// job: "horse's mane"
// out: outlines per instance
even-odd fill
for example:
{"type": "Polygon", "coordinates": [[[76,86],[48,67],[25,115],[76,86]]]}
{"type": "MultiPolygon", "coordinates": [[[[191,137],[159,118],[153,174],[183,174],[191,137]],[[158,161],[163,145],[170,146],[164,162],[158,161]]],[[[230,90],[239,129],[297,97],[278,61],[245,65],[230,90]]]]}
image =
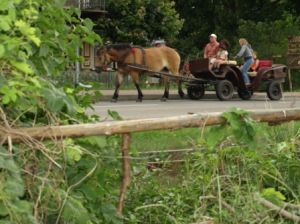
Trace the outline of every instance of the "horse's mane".
{"type": "Polygon", "coordinates": [[[121,50],[130,49],[132,48],[132,45],[128,43],[117,43],[115,44],[111,44],[107,46],[109,48],[107,49],[112,48],[113,48],[117,50],[121,50]]]}

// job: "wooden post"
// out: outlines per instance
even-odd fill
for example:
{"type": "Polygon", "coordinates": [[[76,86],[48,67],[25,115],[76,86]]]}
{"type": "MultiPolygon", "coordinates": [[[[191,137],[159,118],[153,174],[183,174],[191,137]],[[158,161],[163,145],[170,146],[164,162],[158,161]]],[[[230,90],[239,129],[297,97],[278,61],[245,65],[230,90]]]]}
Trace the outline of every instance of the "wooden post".
{"type": "Polygon", "coordinates": [[[288,68],[288,73],[289,85],[289,89],[291,93],[293,90],[292,81],[291,72],[291,68],[288,68]]]}
{"type": "Polygon", "coordinates": [[[119,215],[122,215],[125,204],[125,198],[127,187],[129,187],[129,186],[131,182],[131,171],[129,149],[130,144],[131,140],[131,135],[128,133],[124,134],[123,135],[122,149],[122,153],[123,179],[121,184],[120,191],[119,202],[117,211],[119,215]]]}

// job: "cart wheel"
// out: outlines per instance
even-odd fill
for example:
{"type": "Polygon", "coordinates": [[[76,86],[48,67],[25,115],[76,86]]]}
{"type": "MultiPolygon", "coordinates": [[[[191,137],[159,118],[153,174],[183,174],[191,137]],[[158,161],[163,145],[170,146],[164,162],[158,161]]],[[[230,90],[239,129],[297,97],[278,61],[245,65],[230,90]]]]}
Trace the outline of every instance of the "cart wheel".
{"type": "Polygon", "coordinates": [[[230,81],[226,80],[221,80],[217,82],[216,87],[216,94],[219,99],[219,100],[226,101],[224,100],[229,100],[233,97],[234,91],[234,87],[232,83],[230,81]]]}
{"type": "Polygon", "coordinates": [[[251,98],[253,94],[253,91],[243,90],[245,89],[239,89],[238,91],[238,95],[241,99],[246,100],[252,99],[251,98]]]}
{"type": "Polygon", "coordinates": [[[273,82],[270,82],[267,88],[267,94],[270,100],[280,100],[282,97],[282,86],[280,82],[276,81],[271,81],[273,82]]]}
{"type": "Polygon", "coordinates": [[[205,93],[205,89],[203,85],[198,85],[200,86],[188,86],[187,91],[188,97],[193,100],[197,100],[201,99],[204,95],[205,93]]]}

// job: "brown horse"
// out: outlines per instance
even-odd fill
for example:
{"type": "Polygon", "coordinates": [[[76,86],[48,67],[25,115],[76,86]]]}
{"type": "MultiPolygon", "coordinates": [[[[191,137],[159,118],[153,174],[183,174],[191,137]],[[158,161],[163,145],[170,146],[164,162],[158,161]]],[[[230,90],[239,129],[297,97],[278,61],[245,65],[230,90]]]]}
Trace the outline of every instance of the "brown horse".
{"type": "MultiPolygon", "coordinates": [[[[129,74],[131,76],[136,88],[138,92],[138,97],[137,101],[141,102],[143,98],[143,94],[139,86],[140,76],[143,71],[129,67],[128,65],[137,65],[146,68],[155,72],[166,71],[170,73],[170,74],[179,75],[180,57],[178,53],[174,49],[167,47],[160,47],[144,48],[131,46],[130,44],[114,44],[98,49],[97,54],[96,65],[103,68],[112,62],[117,62],[117,76],[115,90],[112,100],[113,102],[117,101],[119,94],[119,89],[123,81],[125,76],[129,74]]],[[[165,86],[165,90],[161,100],[166,101],[169,96],[169,77],[163,77],[165,86]]],[[[184,98],[184,93],[182,90],[182,83],[178,80],[178,92],[180,97],[184,98]]]]}

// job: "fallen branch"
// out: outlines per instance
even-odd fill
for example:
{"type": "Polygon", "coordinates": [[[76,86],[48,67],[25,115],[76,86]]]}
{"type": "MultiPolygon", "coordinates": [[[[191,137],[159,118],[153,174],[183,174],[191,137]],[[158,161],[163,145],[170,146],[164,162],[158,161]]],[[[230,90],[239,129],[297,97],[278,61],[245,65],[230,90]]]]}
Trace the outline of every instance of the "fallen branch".
{"type": "Polygon", "coordinates": [[[255,193],[254,197],[259,203],[268,208],[275,211],[283,217],[290,220],[294,221],[296,223],[300,223],[300,217],[287,211],[281,207],[278,206],[263,198],[257,193],[255,193]]]}
{"type": "Polygon", "coordinates": [[[124,134],[123,137],[122,150],[123,164],[123,178],[120,190],[119,202],[117,211],[119,215],[122,215],[125,203],[125,198],[127,187],[129,187],[129,186],[131,182],[131,171],[130,164],[129,151],[129,147],[131,140],[131,135],[129,134],[124,134]]]}
{"type": "MultiPolygon", "coordinates": [[[[235,208],[233,208],[230,204],[229,205],[226,201],[222,200],[221,201],[222,206],[232,213],[233,213],[237,212],[235,210],[235,208]]],[[[215,196],[211,195],[207,196],[202,196],[201,195],[200,200],[209,199],[217,200],[219,199],[215,196]]]]}
{"type": "Polygon", "coordinates": [[[284,204],[284,208],[289,208],[297,210],[300,210],[300,205],[298,204],[284,203],[283,206],[284,204]]]}

